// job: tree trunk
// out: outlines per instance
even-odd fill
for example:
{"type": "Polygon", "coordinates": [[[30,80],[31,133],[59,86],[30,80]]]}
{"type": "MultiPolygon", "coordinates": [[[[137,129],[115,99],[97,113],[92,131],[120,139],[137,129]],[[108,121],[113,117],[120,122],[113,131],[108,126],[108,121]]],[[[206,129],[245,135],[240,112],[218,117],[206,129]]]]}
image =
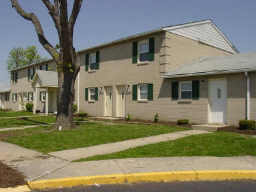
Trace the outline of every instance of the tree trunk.
{"type": "Polygon", "coordinates": [[[69,129],[73,127],[74,127],[73,122],[73,112],[72,108],[74,100],[75,90],[74,88],[76,76],[74,72],[58,72],[58,76],[59,86],[57,100],[57,106],[58,110],[57,117],[56,126],[58,130],[69,129]]]}

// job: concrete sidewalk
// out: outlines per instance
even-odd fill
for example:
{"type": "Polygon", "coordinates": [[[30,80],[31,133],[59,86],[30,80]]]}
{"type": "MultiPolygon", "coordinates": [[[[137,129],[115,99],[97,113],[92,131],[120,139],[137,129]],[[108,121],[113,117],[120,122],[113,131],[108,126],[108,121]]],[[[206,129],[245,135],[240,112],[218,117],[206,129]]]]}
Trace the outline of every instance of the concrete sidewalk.
{"type": "Polygon", "coordinates": [[[147,137],[135,139],[127,140],[125,141],[106,144],[98,145],[90,147],[81,148],[61,151],[50,153],[50,155],[69,161],[77,160],[79,159],[97,155],[107,154],[122,151],[127,149],[150,144],[174,140],[188,136],[193,135],[204,134],[209,133],[208,131],[198,130],[190,130],[188,131],[183,131],[170,133],[147,137]]]}
{"type": "Polygon", "coordinates": [[[139,173],[156,172],[179,171],[188,171],[211,170],[256,170],[256,157],[245,156],[243,157],[178,157],[156,158],[146,158],[130,159],[110,160],[96,161],[77,163],[72,163],[65,167],[40,178],[40,180],[43,179],[66,178],[70,177],[89,176],[119,174],[139,173]]]}

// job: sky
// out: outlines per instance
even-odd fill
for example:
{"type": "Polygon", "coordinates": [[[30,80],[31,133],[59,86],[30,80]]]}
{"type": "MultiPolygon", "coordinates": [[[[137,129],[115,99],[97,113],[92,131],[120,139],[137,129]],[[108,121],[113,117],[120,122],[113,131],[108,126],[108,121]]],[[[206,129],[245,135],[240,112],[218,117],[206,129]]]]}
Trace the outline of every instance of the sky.
{"type": "MultiPolygon", "coordinates": [[[[161,27],[166,26],[207,19],[211,19],[228,37],[238,49],[241,53],[256,51],[256,0],[84,0],[75,28],[74,39],[74,45],[77,51],[83,49],[96,45],[107,42],[138,33],[147,31],[161,27]]],[[[15,47],[25,47],[33,45],[37,46],[41,55],[50,58],[48,54],[42,47],[38,41],[33,25],[19,16],[11,5],[10,0],[1,0],[0,5],[0,89],[9,85],[9,76],[6,63],[8,56],[10,50],[15,47]]],[[[39,18],[49,41],[55,46],[57,43],[57,34],[52,21],[48,14],[48,12],[40,0],[19,0],[22,7],[27,11],[34,12],[39,18]]],[[[71,6],[74,0],[68,0],[71,6]]]]}

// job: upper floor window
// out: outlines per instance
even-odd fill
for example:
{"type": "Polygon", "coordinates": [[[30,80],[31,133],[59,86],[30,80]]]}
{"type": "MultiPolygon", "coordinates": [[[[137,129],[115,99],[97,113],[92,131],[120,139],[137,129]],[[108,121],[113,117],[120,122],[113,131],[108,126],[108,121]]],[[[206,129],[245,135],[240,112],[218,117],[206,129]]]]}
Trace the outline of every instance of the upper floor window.
{"type": "Polygon", "coordinates": [[[11,74],[11,79],[13,83],[17,83],[18,81],[18,71],[13,71],[11,74]]]}
{"type": "Polygon", "coordinates": [[[97,69],[96,66],[97,65],[96,62],[97,64],[96,59],[96,53],[91,53],[93,54],[90,54],[89,60],[89,64],[90,70],[94,70],[97,69]]]}
{"type": "Polygon", "coordinates": [[[153,38],[146,39],[138,42],[137,41],[133,42],[132,51],[133,55],[132,60],[133,63],[138,63],[150,61],[154,61],[155,45],[155,38],[151,37],[153,38]]]}
{"type": "Polygon", "coordinates": [[[139,61],[141,62],[148,61],[149,45],[149,40],[143,40],[145,41],[140,41],[139,43],[139,47],[138,51],[139,55],[139,61]]]}
{"type": "Polygon", "coordinates": [[[86,54],[85,63],[85,70],[88,71],[97,70],[99,69],[100,61],[100,53],[98,50],[97,52],[91,53],[86,54]]]}

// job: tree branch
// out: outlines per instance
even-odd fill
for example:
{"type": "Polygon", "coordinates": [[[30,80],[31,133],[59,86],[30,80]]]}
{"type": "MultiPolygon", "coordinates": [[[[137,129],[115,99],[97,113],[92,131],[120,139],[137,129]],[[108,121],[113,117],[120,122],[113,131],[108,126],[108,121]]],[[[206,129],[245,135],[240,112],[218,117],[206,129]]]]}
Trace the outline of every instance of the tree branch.
{"type": "Polygon", "coordinates": [[[55,4],[54,6],[49,0],[42,0],[42,1],[47,8],[52,19],[55,25],[57,31],[60,36],[61,27],[60,22],[59,13],[58,4],[57,6],[56,2],[58,2],[58,0],[55,0],[55,4]]]}
{"type": "Polygon", "coordinates": [[[15,8],[17,13],[25,19],[32,22],[35,28],[39,41],[42,45],[48,52],[53,58],[57,63],[56,56],[59,55],[58,51],[53,47],[45,37],[44,32],[42,28],[41,24],[37,16],[33,13],[29,13],[25,12],[18,2],[18,0],[10,0],[12,4],[12,7],[15,8]]]}
{"type": "Polygon", "coordinates": [[[83,2],[83,0],[75,0],[74,3],[73,7],[72,12],[69,19],[69,26],[72,37],[73,37],[74,26],[75,24],[79,13],[83,2]]]}

